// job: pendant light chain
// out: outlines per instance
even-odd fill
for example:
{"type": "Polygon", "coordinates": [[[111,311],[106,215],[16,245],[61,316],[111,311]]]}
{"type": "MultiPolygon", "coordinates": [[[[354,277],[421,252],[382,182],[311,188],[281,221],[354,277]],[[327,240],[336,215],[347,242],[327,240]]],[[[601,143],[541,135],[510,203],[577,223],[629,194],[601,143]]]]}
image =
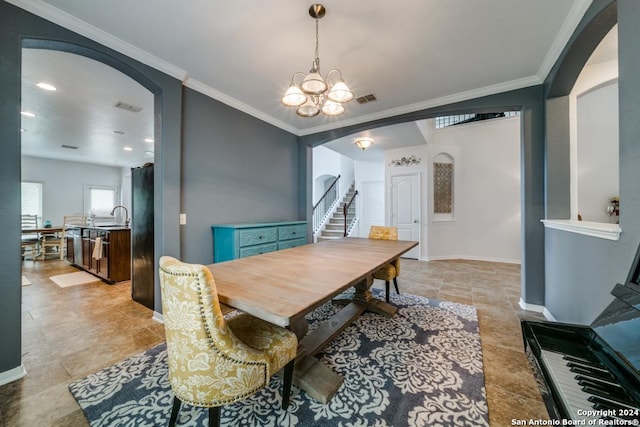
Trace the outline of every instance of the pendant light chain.
{"type": "Polygon", "coordinates": [[[315,55],[315,59],[314,61],[317,72],[321,71],[320,70],[319,49],[319,22],[318,18],[315,19],[316,29],[316,38],[315,55]]]}

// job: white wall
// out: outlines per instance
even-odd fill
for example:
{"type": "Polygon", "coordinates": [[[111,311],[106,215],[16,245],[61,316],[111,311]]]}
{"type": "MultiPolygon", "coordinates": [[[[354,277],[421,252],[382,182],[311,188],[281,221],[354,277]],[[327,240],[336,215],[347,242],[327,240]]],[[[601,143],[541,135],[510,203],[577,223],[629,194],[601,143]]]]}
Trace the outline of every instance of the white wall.
{"type": "Polygon", "coordinates": [[[352,236],[357,237],[367,237],[369,230],[372,225],[385,225],[385,201],[384,197],[385,193],[385,172],[384,163],[378,162],[354,161],[355,185],[359,193],[357,199],[357,212],[359,212],[359,221],[355,230],[353,231],[352,236]]]}
{"type": "Polygon", "coordinates": [[[313,149],[313,194],[312,198],[314,205],[324,193],[324,189],[323,185],[326,176],[341,176],[340,181],[339,196],[342,197],[348,190],[349,185],[354,181],[354,164],[353,160],[325,147],[320,146],[313,149]]]}
{"type": "Polygon", "coordinates": [[[577,98],[577,136],[578,140],[577,155],[577,174],[578,212],[584,221],[607,222],[611,219],[606,211],[607,206],[612,197],[619,197],[618,106],[618,85],[616,81],[587,92],[577,98]]]}
{"type": "MultiPolygon", "coordinates": [[[[520,263],[520,231],[521,214],[520,205],[520,117],[512,117],[459,125],[432,131],[429,143],[429,154],[427,175],[430,180],[432,159],[439,153],[448,153],[454,160],[454,219],[447,221],[439,221],[433,218],[432,210],[428,208],[428,259],[461,258],[520,263]]],[[[430,204],[434,190],[429,186],[427,198],[430,204]]]]}
{"type": "Polygon", "coordinates": [[[23,181],[43,182],[43,220],[50,220],[53,225],[61,225],[64,215],[83,212],[84,208],[85,186],[90,185],[112,186],[120,189],[123,179],[121,168],[74,162],[23,156],[21,163],[23,181]]]}
{"type": "Polygon", "coordinates": [[[571,218],[576,220],[579,213],[584,221],[609,222],[611,218],[605,213],[609,198],[619,195],[619,159],[618,148],[619,144],[618,129],[618,60],[612,60],[590,65],[584,67],[570,95],[571,196],[571,218]]]}
{"type": "MultiPolygon", "coordinates": [[[[426,145],[386,150],[383,162],[354,161],[356,189],[360,192],[358,200],[358,208],[361,215],[355,235],[365,237],[371,225],[390,225],[390,184],[392,175],[416,173],[420,175],[421,200],[420,207],[420,237],[419,260],[458,258],[520,263],[521,240],[520,235],[520,117],[513,117],[484,121],[437,130],[424,127],[428,140],[426,145]],[[446,153],[454,159],[454,212],[452,216],[434,217],[431,207],[433,192],[431,181],[433,159],[441,153],[446,153]],[[418,165],[400,166],[391,165],[391,160],[413,156],[421,160],[418,165]]],[[[314,177],[330,171],[338,173],[335,167],[342,156],[323,147],[319,147],[314,150],[314,177]]]]}

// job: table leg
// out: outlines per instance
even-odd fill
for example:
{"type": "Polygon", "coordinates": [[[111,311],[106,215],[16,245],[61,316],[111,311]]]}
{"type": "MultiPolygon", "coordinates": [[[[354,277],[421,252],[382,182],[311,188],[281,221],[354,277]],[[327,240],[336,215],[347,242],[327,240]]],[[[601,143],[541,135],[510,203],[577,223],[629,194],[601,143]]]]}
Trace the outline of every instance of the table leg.
{"type": "Polygon", "coordinates": [[[389,317],[393,317],[397,312],[397,307],[394,306],[379,299],[373,297],[370,288],[373,284],[373,276],[368,276],[354,286],[355,292],[352,299],[334,299],[333,302],[339,304],[347,304],[351,302],[358,302],[366,305],[366,311],[372,312],[389,317]]]}
{"type": "Polygon", "coordinates": [[[289,329],[295,332],[299,339],[298,354],[296,359],[293,383],[306,392],[309,396],[322,403],[328,403],[343,383],[343,378],[322,363],[314,356],[319,352],[347,326],[365,310],[367,306],[354,300],[331,318],[319,325],[315,330],[307,334],[308,324],[306,318],[302,317],[292,322],[289,329]]]}

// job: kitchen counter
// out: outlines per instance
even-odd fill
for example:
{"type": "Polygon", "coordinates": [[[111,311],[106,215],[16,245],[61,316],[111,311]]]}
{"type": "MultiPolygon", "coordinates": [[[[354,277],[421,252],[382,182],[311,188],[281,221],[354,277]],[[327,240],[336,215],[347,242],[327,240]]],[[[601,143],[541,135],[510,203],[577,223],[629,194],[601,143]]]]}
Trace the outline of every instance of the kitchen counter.
{"type": "Polygon", "coordinates": [[[67,260],[75,266],[97,276],[107,282],[114,283],[131,279],[131,229],[123,225],[113,224],[101,224],[92,226],[68,226],[66,230],[67,248],[67,260]],[[96,244],[100,244],[100,249],[96,252],[96,244]]]}

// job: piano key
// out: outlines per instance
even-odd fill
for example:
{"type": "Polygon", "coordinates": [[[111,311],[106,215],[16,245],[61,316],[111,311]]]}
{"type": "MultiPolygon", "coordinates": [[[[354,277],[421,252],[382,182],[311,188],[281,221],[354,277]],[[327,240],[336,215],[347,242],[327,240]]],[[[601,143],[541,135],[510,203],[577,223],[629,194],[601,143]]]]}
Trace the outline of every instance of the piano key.
{"type": "Polygon", "coordinates": [[[606,396],[596,395],[592,395],[587,399],[591,402],[595,403],[606,404],[613,407],[614,409],[619,410],[629,409],[630,410],[636,410],[639,408],[632,402],[624,402],[611,399],[606,396]]]}
{"type": "Polygon", "coordinates": [[[597,390],[601,391],[606,394],[617,396],[623,399],[629,399],[624,389],[620,385],[608,382],[601,382],[595,379],[585,378],[576,375],[576,379],[579,385],[583,386],[587,386],[597,390]]]}
{"type": "Polygon", "coordinates": [[[615,377],[608,372],[609,371],[604,372],[598,369],[590,369],[579,366],[570,366],[570,371],[576,374],[581,375],[587,376],[592,378],[596,378],[600,379],[604,381],[615,381],[615,377]]]}
{"type": "Polygon", "coordinates": [[[567,362],[566,365],[570,368],[576,367],[588,370],[592,372],[603,373],[601,374],[610,373],[604,368],[593,365],[589,365],[571,361],[572,362],[567,362]]]}
{"type": "Polygon", "coordinates": [[[541,353],[543,363],[547,368],[564,407],[567,411],[570,418],[578,420],[593,420],[598,419],[582,415],[578,415],[578,413],[584,414],[593,410],[593,402],[589,402],[590,395],[583,391],[575,379],[575,374],[571,372],[564,357],[564,355],[546,350],[542,350],[541,353]]]}
{"type": "Polygon", "coordinates": [[[599,362],[595,361],[568,355],[564,354],[565,355],[562,355],[563,360],[567,361],[568,363],[571,362],[591,367],[603,369],[603,367],[599,362]]]}

